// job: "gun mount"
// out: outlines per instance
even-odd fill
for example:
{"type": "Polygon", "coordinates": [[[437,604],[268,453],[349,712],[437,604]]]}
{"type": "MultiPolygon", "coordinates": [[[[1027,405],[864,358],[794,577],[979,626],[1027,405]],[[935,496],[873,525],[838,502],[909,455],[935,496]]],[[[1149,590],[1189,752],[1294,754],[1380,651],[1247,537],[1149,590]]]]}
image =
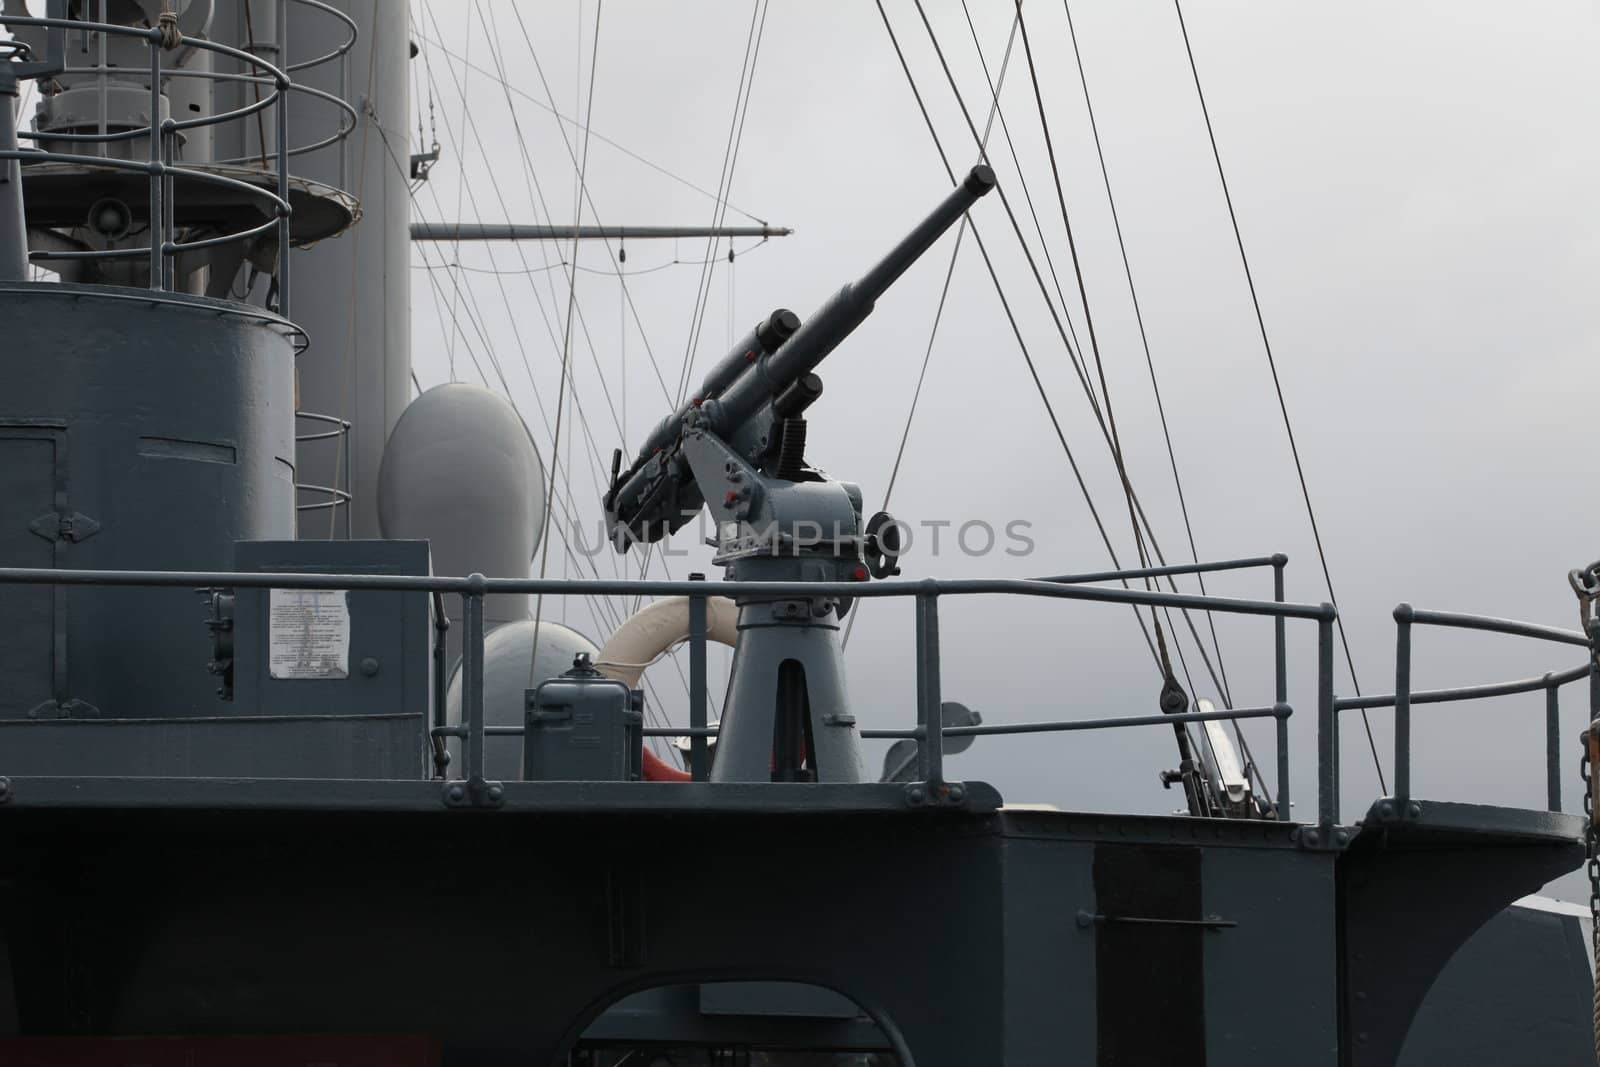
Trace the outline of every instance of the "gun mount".
{"type": "MultiPolygon", "coordinates": [[[[995,184],[994,172],[980,164],[933,211],[859,280],[843,287],[804,324],[788,309],[775,310],[713,367],[697,394],[655,426],[631,467],[622,472],[620,451],[613,456],[612,483],[603,503],[616,550],[664,539],[708,508],[716,522],[715,563],[739,581],[852,581],[895,574],[895,526],[883,516],[863,526],[861,489],[829,477],[805,464],[805,410],[823,394],[815,368],[867,318],[879,297],[995,184]]],[[[860,781],[861,771],[854,717],[849,714],[835,630],[851,604],[848,598],[740,597],[739,633],[712,777],[714,781],[860,781]]]]}

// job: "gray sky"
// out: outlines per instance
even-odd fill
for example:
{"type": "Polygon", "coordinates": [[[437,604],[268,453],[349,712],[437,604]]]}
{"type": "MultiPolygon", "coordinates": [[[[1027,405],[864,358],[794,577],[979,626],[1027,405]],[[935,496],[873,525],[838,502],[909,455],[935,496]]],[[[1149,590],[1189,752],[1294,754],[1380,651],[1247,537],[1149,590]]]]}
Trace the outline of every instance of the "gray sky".
{"type": "MultiPolygon", "coordinates": [[[[1565,571],[1599,555],[1590,472],[1600,228],[1593,206],[1600,32],[1591,3],[1352,3],[1334,6],[1196,0],[1184,10],[1364,690],[1392,690],[1395,602],[1575,625],[1565,571]]],[[[601,136],[705,189],[717,189],[751,18],[749,3],[673,5],[604,0],[595,47],[597,5],[413,0],[417,107],[426,139],[435,122],[444,155],[418,199],[426,219],[571,221],[581,132],[550,114],[592,115],[582,221],[632,225],[711,222],[714,200],[623,153],[601,136]]],[[[1171,4],[1080,0],[1071,8],[1201,557],[1288,553],[1291,599],[1327,598],[1171,4]]],[[[866,267],[941,197],[948,184],[873,4],[774,2],[767,15],[728,201],[795,233],[715,265],[691,381],[755,320],[779,305],[806,314],[866,267]]],[[[906,521],[1028,521],[1037,550],[1025,558],[916,550],[905,574],[1024,576],[1101,569],[1109,565],[970,236],[962,249],[890,510],[906,521]]],[[[944,695],[979,707],[989,722],[1155,712],[1160,680],[1127,608],[986,599],[943,608],[944,695]]],[[[496,276],[441,266],[520,272],[570,257],[570,246],[439,247],[413,257],[414,365],[423,385],[476,380],[491,348],[547,459],[559,372],[568,290],[562,271],[496,276]]],[[[1170,560],[1188,551],[1061,6],[1029,5],[1028,28],[1130,473],[1170,560]]],[[[581,247],[572,379],[599,454],[640,438],[669,408],[646,351],[674,391],[686,351],[705,241],[628,243],[635,326],[605,247],[581,247]]],[[[952,248],[948,236],[879,303],[876,313],[821,369],[829,391],[811,413],[810,459],[881,504],[952,248]]],[[[1088,809],[1167,811],[1182,802],[1155,780],[1176,758],[1166,729],[980,741],[950,772],[995,782],[1009,799],[1088,809]]],[[[1543,802],[1541,696],[1416,712],[1414,791],[1425,797],[1535,806],[1543,802]]],[[[1124,564],[1136,557],[1112,463],[996,196],[973,213],[1124,564]]],[[[862,614],[846,658],[862,724],[907,725],[913,716],[911,606],[878,602],[862,614]]],[[[1579,662],[1569,651],[1522,641],[1425,630],[1415,640],[1418,687],[1518,678],[1579,662]]],[[[1000,102],[1080,336],[1086,334],[1020,42],[1000,102]]],[[[954,165],[964,170],[977,156],[912,4],[885,3],[954,165]]],[[[1223,654],[1237,703],[1271,702],[1271,625],[1218,618],[1223,654]]],[[[1291,628],[1297,812],[1314,805],[1314,630],[1291,628]]],[[[990,101],[960,4],[926,0],[935,30],[980,126],[990,101]]],[[[1358,818],[1378,789],[1358,717],[1345,730],[1345,818],[1358,818]]],[[[592,534],[600,509],[588,440],[562,435],[572,497],[592,534]]],[[[996,72],[1014,14],[1010,3],[972,3],[979,42],[996,72]]],[[[991,158],[1039,256],[1010,149],[996,128],[991,158]]],[[[1563,702],[1568,810],[1574,805],[1582,692],[1563,702]]],[[[1213,593],[1269,595],[1270,572],[1217,577],[1213,593]]],[[[664,664],[653,671],[662,695],[681,712],[681,687],[664,664]]],[[[707,552],[669,561],[674,577],[710,566],[707,552]]],[[[601,642],[606,633],[576,604],[566,618],[601,642]]],[[[1372,723],[1389,774],[1389,712],[1372,723]]],[[[1199,696],[1214,696],[1184,635],[1199,696]]],[[[1250,732],[1266,760],[1271,734],[1250,732]]]]}

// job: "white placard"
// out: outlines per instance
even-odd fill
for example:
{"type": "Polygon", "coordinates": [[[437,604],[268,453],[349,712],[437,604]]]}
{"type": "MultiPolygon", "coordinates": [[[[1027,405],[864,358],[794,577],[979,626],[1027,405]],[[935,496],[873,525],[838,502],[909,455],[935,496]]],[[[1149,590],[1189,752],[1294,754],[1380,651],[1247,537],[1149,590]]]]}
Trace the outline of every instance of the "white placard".
{"type": "Polygon", "coordinates": [[[346,590],[295,590],[271,589],[269,604],[269,656],[271,677],[281,679],[339,679],[349,677],[350,617],[346,590]]]}

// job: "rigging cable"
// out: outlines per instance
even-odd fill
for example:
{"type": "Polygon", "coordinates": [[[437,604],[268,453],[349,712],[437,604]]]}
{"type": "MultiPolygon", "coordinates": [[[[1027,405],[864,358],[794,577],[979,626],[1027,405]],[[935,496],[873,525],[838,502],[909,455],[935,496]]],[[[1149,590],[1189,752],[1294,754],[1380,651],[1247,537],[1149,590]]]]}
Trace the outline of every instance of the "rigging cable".
{"type": "MultiPolygon", "coordinates": [[[[1001,202],[1032,272],[1033,276],[1052,318],[1075,372],[1089,402],[1102,436],[1110,449],[1113,444],[1102,409],[1097,401],[1085,368],[1066,331],[1062,327],[1061,316],[1057,315],[1040,271],[1022,232],[1003,185],[998,189],[1001,202]]],[[[960,109],[968,130],[976,143],[982,141],[935,33],[920,0],[914,0],[932,46],[951,90],[960,109]]],[[[1216,669],[1211,663],[1188,608],[1182,608],[1180,612],[1196,644],[1199,653],[1218,689],[1222,688],[1216,669]]],[[[1159,562],[1166,563],[1154,530],[1135,491],[1132,496],[1136,512],[1149,538],[1150,546],[1159,562]]],[[[1167,580],[1169,587],[1175,592],[1179,591],[1175,579],[1169,576],[1167,580]]],[[[1160,657],[1152,643],[1152,654],[1157,656],[1158,669],[1160,666],[1160,657]]],[[[1070,326],[1070,316],[1063,305],[1062,311],[1070,326]]],[[[997,290],[999,286],[998,278],[992,274],[997,290]]],[[[1112,554],[1113,563],[1117,564],[1114,550],[1112,554]]],[[[1024,179],[1023,184],[1026,193],[1026,184],[1024,179]]],[[[1043,387],[1038,385],[1042,395],[1043,387]]],[[[906,64],[902,58],[902,68],[906,64]]],[[[1004,121],[1002,116],[1002,128],[1004,129],[1004,121]]],[[[981,46],[978,53],[981,59],[981,46]]],[[[1147,631],[1147,644],[1149,639],[1147,631]]]]}
{"type": "MultiPolygon", "coordinates": [[[[565,126],[570,125],[599,141],[683,186],[709,199],[716,200],[716,194],[661,165],[629,149],[620,143],[563,114],[551,104],[538,99],[528,92],[510,84],[504,77],[475,64],[465,62],[464,57],[443,45],[439,40],[419,32],[420,40],[437,48],[447,56],[463,62],[466,67],[480,74],[500,82],[509,93],[519,96],[555,117],[561,125],[565,137],[565,126]]],[[[752,222],[767,226],[768,222],[728,202],[728,208],[752,222]]],[[[521,23],[519,5],[512,5],[512,11],[521,23]]]]}
{"type": "MultiPolygon", "coordinates": [[[[1200,561],[1190,514],[1175,455],[1175,451],[1134,278],[1106,161],[1069,0],[1063,0],[1063,8],[1086,106],[1086,110],[1136,323],[1144,355],[1192,561],[1198,565],[1200,561]]],[[[1213,613],[1208,610],[1205,614],[1220,677],[1220,688],[1224,706],[1231,709],[1234,705],[1213,613]]],[[[1232,727],[1248,766],[1260,775],[1239,720],[1233,720],[1232,727]]],[[[1209,595],[1203,572],[1197,572],[1196,576],[1201,595],[1209,595]]],[[[1262,795],[1269,795],[1262,780],[1262,795]]],[[[1180,663],[1184,659],[1180,646],[1179,651],[1180,663]]],[[[1188,669],[1184,663],[1184,671],[1187,681],[1188,669]]]]}
{"type": "MultiPolygon", "coordinates": [[[[455,270],[445,270],[451,281],[454,291],[454,298],[449,302],[454,328],[459,329],[459,323],[454,310],[464,294],[470,306],[461,306],[460,310],[467,314],[467,319],[477,333],[505,398],[515,408],[519,407],[511,390],[500,362],[495,355],[482,322],[486,321],[475,294],[470,287],[463,287],[455,270]]],[[[620,623],[621,614],[608,599],[584,595],[593,619],[599,626],[613,628],[620,623]],[[602,613],[601,606],[608,610],[602,613]]],[[[595,479],[594,464],[600,462],[598,449],[590,430],[574,383],[571,399],[577,410],[580,425],[583,429],[589,446],[591,480],[595,479]]],[[[529,377],[530,385],[534,385],[536,403],[539,399],[525,347],[522,343],[508,295],[502,286],[500,292],[502,301],[512,319],[513,334],[517,337],[519,353],[529,377]]],[[[565,527],[558,524],[556,532],[563,542],[564,564],[582,564],[573,548],[565,527]]],[[[464,330],[461,334],[462,344],[472,361],[485,387],[493,388],[470,344],[464,330]]],[[[576,526],[570,496],[570,463],[567,471],[568,495],[555,501],[563,510],[568,523],[576,526]]],[[[381,126],[377,126],[378,132],[393,165],[400,174],[406,172],[381,126]]],[[[463,173],[466,197],[476,218],[480,221],[482,217],[477,204],[477,198],[471,187],[470,177],[463,173]]],[[[435,265],[430,261],[428,246],[422,245],[423,255],[432,282],[434,271],[444,269],[444,265],[435,265]]],[[[654,688],[647,678],[646,685],[656,706],[650,709],[651,716],[655,717],[655,708],[664,706],[654,688]]],[[[591,556],[585,551],[583,562],[587,563],[590,571],[596,579],[601,578],[591,556]]],[[[484,147],[475,122],[469,115],[468,124],[482,151],[484,147]]],[[[426,218],[426,214],[416,200],[415,191],[408,189],[414,208],[421,217],[426,218]]],[[[551,428],[550,420],[541,403],[537,405],[548,433],[551,428]]],[[[503,211],[507,207],[491,172],[491,179],[503,211]]],[[[674,664],[687,693],[687,679],[683,677],[682,666],[674,664]]],[[[450,129],[447,121],[447,132],[451,135],[453,143],[460,144],[460,136],[450,129]]],[[[560,458],[558,454],[553,459],[556,470],[560,470],[560,458]]],[[[437,203],[439,198],[437,192],[430,187],[430,193],[437,203]]],[[[435,280],[436,305],[441,294],[435,280]]],[[[547,517],[553,517],[554,508],[547,508],[547,517]]],[[[459,82],[455,85],[459,91],[463,91],[463,86],[459,82]]],[[[659,720],[659,725],[666,726],[665,720],[659,720]]],[[[594,491],[599,495],[598,481],[594,491]]],[[[431,66],[429,72],[430,84],[432,80],[431,66]]],[[[492,249],[489,255],[493,263],[492,249]]],[[[547,330],[550,325],[546,316],[547,330]]]]}
{"type": "MultiPolygon", "coordinates": [[[[1297,445],[1279,374],[1234,206],[1231,197],[1193,52],[1179,0],[1173,0],[1200,107],[1244,273],[1286,434],[1330,601],[1337,607],[1330,570],[1297,445]]],[[[1361,690],[1342,617],[1336,615],[1335,620],[1353,687],[1359,696],[1361,690]]],[[[1361,716],[1381,790],[1388,793],[1367,710],[1362,707],[1361,716]]]]}
{"type": "MultiPolygon", "coordinates": [[[[560,438],[563,410],[570,369],[572,330],[576,299],[576,273],[569,284],[569,298],[557,399],[552,451],[553,458],[541,542],[539,578],[546,578],[548,559],[548,529],[559,470],[560,438]]],[[[596,0],[595,30],[591,53],[589,86],[585,126],[591,121],[594,95],[603,0],[596,0]]],[[[529,665],[529,689],[536,684],[535,667],[544,597],[542,592],[535,597],[534,626],[529,665]]],[[[586,133],[579,166],[574,221],[574,228],[581,222],[582,191],[586,183],[589,139],[586,133]]],[[[572,246],[573,262],[577,261],[578,241],[575,228],[572,246]]]]}
{"type": "MultiPolygon", "coordinates": [[[[739,86],[736,92],[732,117],[718,187],[718,197],[713,209],[712,228],[721,227],[726,215],[725,198],[730,190],[740,148],[769,5],[768,0],[758,0],[753,8],[739,86]]],[[[686,395],[692,375],[694,355],[700,336],[715,266],[708,262],[700,280],[674,406],[681,405],[686,395]]],[[[720,237],[713,235],[708,238],[707,260],[715,260],[720,237]]]]}
{"type": "MultiPolygon", "coordinates": [[[[1070,0],[1063,0],[1069,34],[1084,96],[1088,118],[1130,296],[1132,307],[1144,354],[1181,513],[1193,562],[1200,562],[1189,511],[1176,460],[1172,439],[1134,280],[1118,211],[1116,206],[1080,49],[1070,10],[1070,0]]],[[[1206,614],[1220,673],[1222,695],[1227,706],[1232,707],[1231,694],[1212,612],[1206,614]]],[[[1198,573],[1197,578],[1201,595],[1207,595],[1204,574],[1198,573]]]]}
{"type": "MultiPolygon", "coordinates": [[[[968,229],[969,218],[963,215],[952,249],[951,257],[942,288],[894,461],[884,494],[884,501],[880,510],[887,512],[906,450],[911,429],[931,360],[931,356],[951,286],[962,243],[968,229]]],[[[1011,56],[1019,19],[1014,19],[999,73],[999,82],[1003,84],[1011,56]]],[[[857,605],[847,621],[840,643],[841,650],[847,648],[855,622],[861,613],[861,605],[857,605]]],[[[984,131],[985,147],[999,109],[997,92],[984,131]]]]}
{"type": "MultiPolygon", "coordinates": [[[[1121,565],[1114,547],[1060,423],[1019,326],[977,225],[969,220],[969,228],[977,244],[1027,368],[1097,530],[1114,566],[1120,569],[1121,565]]],[[[881,18],[949,181],[954,184],[955,174],[886,12],[882,0],[874,0],[881,18]]],[[[1135,606],[1134,616],[1159,667],[1159,658],[1143,617],[1135,606]]],[[[997,186],[997,190],[1004,200],[1004,188],[997,186]]],[[[1121,583],[1127,587],[1125,578],[1121,583]]]]}
{"type": "MultiPolygon", "coordinates": [[[[1125,496],[1136,549],[1142,568],[1149,568],[1150,560],[1138,518],[1104,366],[1087,294],[1086,284],[1065,199],[1057,160],[1020,0],[1016,0],[1016,12],[1031,84],[1065,231],[1072,265],[1110,433],[1111,452],[1125,496]]],[[[1163,670],[1169,682],[1174,682],[1173,670],[1157,608],[1152,604],[1150,612],[1163,670]]],[[[1146,589],[1151,588],[1151,580],[1145,577],[1146,589]]]]}
{"type": "MultiPolygon", "coordinates": [[[[498,51],[491,44],[491,54],[497,57],[497,66],[503,74],[499,81],[505,92],[508,109],[511,115],[519,149],[524,161],[524,175],[530,186],[530,191],[545,209],[547,220],[549,215],[521,126],[511,99],[514,88],[503,76],[504,66],[498,51]]],[[[630,290],[624,281],[622,290],[635,326],[639,332],[647,357],[665,400],[670,404],[671,397],[658,361],[636,307],[630,290]]],[[[523,20],[520,8],[513,6],[512,10],[540,81],[553,106],[553,95],[529,33],[523,20]]],[[[578,163],[577,153],[567,134],[565,124],[557,124],[569,158],[575,168],[578,163]]],[[[584,201],[596,223],[601,223],[601,216],[586,185],[581,188],[584,201]]],[[[620,262],[616,254],[612,253],[609,240],[603,243],[614,268],[620,272],[620,262]]],[[[581,308],[581,302],[578,306],[580,324],[584,329],[586,340],[593,352],[593,346],[581,308]]],[[[490,21],[499,35],[492,5],[489,10],[490,21]]],[[[593,134],[594,138],[604,140],[597,134],[593,134]]],[[[574,262],[574,269],[582,269],[574,262]]]]}

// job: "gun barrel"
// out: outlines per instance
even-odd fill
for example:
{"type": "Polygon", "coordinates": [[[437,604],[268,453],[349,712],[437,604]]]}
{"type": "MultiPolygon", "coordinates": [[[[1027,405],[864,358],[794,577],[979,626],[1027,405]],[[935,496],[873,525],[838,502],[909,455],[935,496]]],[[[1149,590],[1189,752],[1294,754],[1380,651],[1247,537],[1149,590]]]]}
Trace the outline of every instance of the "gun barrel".
{"type": "Polygon", "coordinates": [[[604,502],[615,534],[621,529],[636,538],[655,540],[683,524],[683,506],[699,505],[700,495],[667,468],[665,455],[678,439],[691,412],[704,403],[700,416],[720,435],[735,434],[776,396],[816,367],[872,312],[876,300],[983,196],[996,186],[992,169],[980,164],[924,219],[860,279],[841,288],[814,316],[802,323],[787,309],[776,310],[711,369],[699,393],[656,425],[628,471],[615,472],[604,502]]]}
{"type": "Polygon", "coordinates": [[[815,369],[872,312],[876,300],[983,196],[995,188],[996,180],[991,168],[980,164],[921,222],[859,280],[842,288],[820,310],[804,321],[788,340],[723,389],[718,412],[718,427],[726,433],[752,416],[770,397],[802,375],[815,369]]]}

